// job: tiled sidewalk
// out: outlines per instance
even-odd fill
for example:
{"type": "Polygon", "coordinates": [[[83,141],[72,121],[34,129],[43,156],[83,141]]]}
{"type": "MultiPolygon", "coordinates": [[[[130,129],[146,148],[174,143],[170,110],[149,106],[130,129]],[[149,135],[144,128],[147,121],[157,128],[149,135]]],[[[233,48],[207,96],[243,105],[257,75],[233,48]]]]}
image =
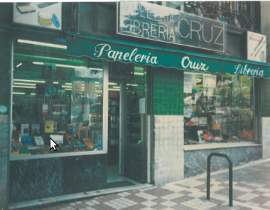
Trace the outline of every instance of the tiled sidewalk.
{"type": "Polygon", "coordinates": [[[211,182],[211,201],[206,201],[205,175],[192,178],[168,184],[162,187],[153,187],[142,190],[131,191],[114,194],[68,203],[55,205],[47,208],[38,208],[44,210],[127,210],[224,210],[270,210],[270,160],[266,160],[253,163],[243,167],[241,166],[234,170],[234,207],[228,207],[228,172],[223,172],[213,175],[211,182]]]}

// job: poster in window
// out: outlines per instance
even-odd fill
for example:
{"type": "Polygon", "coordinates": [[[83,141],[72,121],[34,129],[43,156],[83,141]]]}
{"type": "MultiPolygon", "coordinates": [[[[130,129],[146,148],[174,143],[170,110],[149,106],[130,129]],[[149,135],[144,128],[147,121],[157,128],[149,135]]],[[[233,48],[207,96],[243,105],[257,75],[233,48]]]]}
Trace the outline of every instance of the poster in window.
{"type": "Polygon", "coordinates": [[[247,34],[247,59],[250,60],[262,62],[266,62],[266,42],[266,36],[262,34],[252,32],[248,31],[247,34]]]}
{"type": "Polygon", "coordinates": [[[203,87],[206,88],[216,88],[216,75],[207,74],[203,74],[203,87]]]}
{"type": "Polygon", "coordinates": [[[52,2],[31,2],[29,3],[14,3],[13,10],[13,22],[23,24],[45,28],[60,30],[61,30],[62,26],[62,3],[52,2]]]}
{"type": "Polygon", "coordinates": [[[192,93],[192,74],[186,73],[184,75],[184,93],[192,93]]]}

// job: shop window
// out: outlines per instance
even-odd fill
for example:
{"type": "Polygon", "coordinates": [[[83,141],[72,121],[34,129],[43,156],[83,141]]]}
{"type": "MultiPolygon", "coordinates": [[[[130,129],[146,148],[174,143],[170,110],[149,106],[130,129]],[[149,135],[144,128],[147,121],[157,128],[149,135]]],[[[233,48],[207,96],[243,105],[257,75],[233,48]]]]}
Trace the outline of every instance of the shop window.
{"type": "Polygon", "coordinates": [[[105,125],[103,121],[103,113],[104,105],[103,100],[105,88],[103,84],[105,74],[102,65],[93,64],[90,60],[74,58],[66,55],[66,47],[63,45],[59,45],[28,40],[17,40],[14,51],[14,66],[12,90],[13,100],[13,109],[12,118],[13,126],[11,148],[11,158],[18,158],[28,156],[33,158],[42,155],[53,155],[91,154],[104,153],[106,150],[106,137],[103,133],[105,125]],[[59,145],[58,151],[54,151],[50,150],[50,138],[59,145]]]}
{"type": "Polygon", "coordinates": [[[184,98],[185,144],[225,142],[254,141],[255,137],[254,124],[253,82],[253,79],[247,76],[202,74],[196,73],[184,73],[184,98]]]}

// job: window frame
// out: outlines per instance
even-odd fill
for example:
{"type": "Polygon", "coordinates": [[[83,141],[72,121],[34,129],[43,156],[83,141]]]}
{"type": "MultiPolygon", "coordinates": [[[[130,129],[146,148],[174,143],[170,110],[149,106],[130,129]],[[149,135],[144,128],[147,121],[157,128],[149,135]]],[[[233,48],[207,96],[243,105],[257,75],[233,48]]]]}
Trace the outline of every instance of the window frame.
{"type": "MultiPolygon", "coordinates": [[[[185,141],[185,136],[183,133],[184,141],[184,146],[191,146],[202,145],[221,144],[239,144],[244,143],[255,144],[259,144],[259,140],[258,135],[259,134],[258,127],[258,116],[256,112],[256,97],[255,93],[256,89],[255,84],[255,78],[251,77],[250,77],[252,80],[252,86],[251,91],[252,89],[252,93],[251,98],[252,96],[250,109],[253,111],[253,119],[252,126],[254,134],[254,138],[250,141],[245,140],[241,139],[237,142],[227,142],[229,141],[223,142],[205,142],[201,143],[197,142],[194,144],[186,144],[185,141]]],[[[185,76],[185,73],[192,74],[199,74],[204,75],[204,73],[194,72],[184,72],[183,76],[185,76]]],[[[211,75],[215,75],[217,74],[210,73],[206,73],[211,75]]],[[[185,97],[183,92],[183,94],[183,101],[185,97]]],[[[185,110],[185,103],[183,107],[185,110]]],[[[183,115],[183,121],[185,117],[183,115]]],[[[184,126],[184,132],[185,130],[185,124],[184,126]]],[[[183,80],[183,85],[185,85],[184,82],[183,80]]],[[[183,90],[184,92],[184,87],[183,90]]],[[[183,112],[184,114],[184,109],[183,112]]],[[[241,76],[240,74],[239,76],[241,76]]]]}
{"type": "MultiPolygon", "coordinates": [[[[39,154],[23,155],[25,154],[13,155],[12,152],[12,145],[13,111],[13,92],[12,87],[14,80],[14,65],[15,47],[15,43],[19,37],[17,37],[12,40],[11,61],[11,68],[10,73],[11,71],[10,92],[10,97],[11,101],[10,106],[11,119],[10,124],[10,131],[9,160],[12,161],[24,160],[45,159],[53,158],[68,157],[76,156],[97,155],[102,155],[107,154],[108,150],[108,93],[109,69],[109,65],[106,61],[102,61],[100,62],[100,66],[103,70],[103,101],[102,116],[103,114],[102,120],[103,118],[102,127],[102,140],[103,138],[102,150],[88,151],[82,151],[62,152],[56,153],[50,152],[48,147],[48,153],[44,154],[39,154]]],[[[30,40],[43,42],[43,40],[41,40],[34,38],[30,38],[30,40]]],[[[49,40],[48,43],[50,43],[49,40]]]]}

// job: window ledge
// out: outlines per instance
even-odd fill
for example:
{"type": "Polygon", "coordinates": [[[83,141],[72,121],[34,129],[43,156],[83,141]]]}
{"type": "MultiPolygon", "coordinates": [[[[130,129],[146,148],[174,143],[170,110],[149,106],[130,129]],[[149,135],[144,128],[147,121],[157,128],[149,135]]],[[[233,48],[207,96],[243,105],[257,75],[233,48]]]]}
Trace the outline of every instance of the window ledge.
{"type": "Polygon", "coordinates": [[[71,152],[53,153],[43,154],[27,155],[19,154],[21,155],[16,155],[10,154],[10,161],[28,160],[40,159],[57,158],[69,157],[74,156],[74,157],[78,156],[95,155],[100,155],[108,153],[106,152],[108,151],[100,150],[98,151],[77,151],[71,152]]]}
{"type": "Polygon", "coordinates": [[[261,144],[254,143],[250,142],[239,142],[235,143],[208,143],[204,144],[188,145],[184,145],[184,151],[188,151],[203,150],[220,149],[232,148],[239,147],[252,147],[261,146],[261,144]]]}

